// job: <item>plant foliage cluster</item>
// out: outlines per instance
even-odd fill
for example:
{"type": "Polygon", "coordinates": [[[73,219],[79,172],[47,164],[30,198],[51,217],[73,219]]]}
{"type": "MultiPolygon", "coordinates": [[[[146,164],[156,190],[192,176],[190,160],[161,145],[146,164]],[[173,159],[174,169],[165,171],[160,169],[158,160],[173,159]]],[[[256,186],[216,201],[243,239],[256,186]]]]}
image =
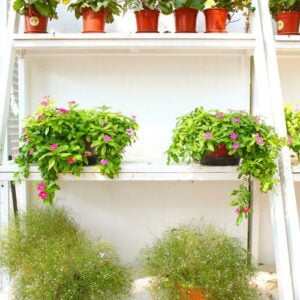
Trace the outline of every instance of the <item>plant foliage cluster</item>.
{"type": "Polygon", "coordinates": [[[279,13],[286,12],[296,11],[300,11],[300,0],[269,0],[269,7],[272,14],[274,16],[279,13]]]}

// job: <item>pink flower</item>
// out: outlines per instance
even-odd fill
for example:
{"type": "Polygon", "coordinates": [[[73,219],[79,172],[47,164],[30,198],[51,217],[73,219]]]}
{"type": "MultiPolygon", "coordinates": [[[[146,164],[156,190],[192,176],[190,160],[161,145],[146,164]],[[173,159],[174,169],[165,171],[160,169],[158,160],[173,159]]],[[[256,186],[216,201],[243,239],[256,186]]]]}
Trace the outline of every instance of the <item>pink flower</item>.
{"type": "Polygon", "coordinates": [[[213,138],[213,134],[211,132],[208,132],[204,133],[204,138],[207,139],[212,139],[213,138]]]}
{"type": "Polygon", "coordinates": [[[29,155],[32,155],[34,153],[35,149],[33,148],[32,147],[29,151],[29,155]]]}
{"type": "Polygon", "coordinates": [[[40,182],[37,187],[37,189],[36,187],[37,191],[44,191],[46,187],[46,184],[44,182],[40,182]]]}
{"type": "Polygon", "coordinates": [[[39,114],[36,115],[36,120],[40,121],[41,120],[43,119],[43,115],[39,114]]]}
{"type": "Polygon", "coordinates": [[[131,117],[134,121],[135,119],[136,121],[137,117],[136,115],[132,115],[131,117]]]}
{"type": "Polygon", "coordinates": [[[69,113],[69,110],[63,108],[59,108],[58,110],[61,114],[65,114],[69,113]]]}
{"type": "Polygon", "coordinates": [[[240,144],[238,143],[233,143],[232,148],[233,146],[233,149],[237,150],[240,146],[240,144]]]}
{"type": "Polygon", "coordinates": [[[111,141],[113,139],[108,135],[104,135],[103,138],[104,141],[107,142],[111,141]]]}
{"type": "Polygon", "coordinates": [[[215,116],[217,118],[223,118],[224,116],[224,114],[222,113],[216,113],[215,116]]]}
{"type": "Polygon", "coordinates": [[[240,209],[238,207],[235,211],[235,213],[239,215],[240,213],[240,209]]]}
{"type": "MultiPolygon", "coordinates": [[[[44,100],[40,103],[42,107],[43,106],[48,106],[49,104],[50,103],[46,100],[44,100]]],[[[46,98],[45,97],[45,99],[46,99],[46,98]]]]}
{"type": "Polygon", "coordinates": [[[250,209],[249,207],[244,207],[243,210],[244,213],[249,213],[250,209]]]}
{"type": "Polygon", "coordinates": [[[126,132],[129,136],[133,135],[134,134],[134,130],[130,128],[131,129],[127,129],[126,132]]]}
{"type": "Polygon", "coordinates": [[[25,140],[26,143],[29,143],[31,139],[29,138],[31,137],[26,137],[25,140]]]}
{"type": "Polygon", "coordinates": [[[45,200],[48,198],[48,193],[44,191],[40,191],[38,195],[40,199],[45,200]]]}
{"type": "Polygon", "coordinates": [[[230,138],[234,140],[236,140],[238,136],[238,134],[234,132],[230,134],[230,138]]]}
{"type": "Polygon", "coordinates": [[[259,136],[258,138],[257,136],[257,144],[260,145],[264,144],[264,140],[263,137],[259,136]]]}
{"type": "Polygon", "coordinates": [[[108,165],[109,161],[107,159],[103,159],[99,162],[103,165],[108,165]]]}
{"type": "Polygon", "coordinates": [[[57,150],[56,149],[60,146],[57,144],[54,144],[50,145],[48,149],[51,151],[57,150]]]}
{"type": "Polygon", "coordinates": [[[70,101],[69,100],[68,105],[75,105],[76,103],[76,101],[70,101]]]}
{"type": "Polygon", "coordinates": [[[259,137],[261,135],[258,133],[253,134],[257,137],[259,137]]]}
{"type": "Polygon", "coordinates": [[[231,119],[233,120],[232,121],[237,123],[241,122],[240,118],[239,117],[235,117],[231,119]]]}
{"type": "Polygon", "coordinates": [[[288,145],[292,144],[292,138],[293,137],[289,136],[287,138],[287,143],[288,145]]]}
{"type": "Polygon", "coordinates": [[[87,151],[85,151],[84,154],[85,157],[90,157],[91,156],[91,152],[87,151]]]}
{"type": "Polygon", "coordinates": [[[69,164],[73,164],[75,161],[73,157],[68,157],[67,160],[68,165],[69,164]]]}

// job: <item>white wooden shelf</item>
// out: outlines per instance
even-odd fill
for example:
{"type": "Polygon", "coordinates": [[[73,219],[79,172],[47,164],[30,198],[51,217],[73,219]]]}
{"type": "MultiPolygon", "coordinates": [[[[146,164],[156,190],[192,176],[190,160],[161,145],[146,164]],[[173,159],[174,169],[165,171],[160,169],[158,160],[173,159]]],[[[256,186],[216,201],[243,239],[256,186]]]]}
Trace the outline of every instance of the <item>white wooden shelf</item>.
{"type": "Polygon", "coordinates": [[[293,177],[295,182],[300,182],[300,165],[296,165],[292,167],[293,173],[293,177]]]}
{"type": "Polygon", "coordinates": [[[279,55],[292,55],[299,54],[300,56],[300,36],[298,35],[276,35],[275,38],[276,49],[279,55]]]}
{"type": "Polygon", "coordinates": [[[233,33],[218,34],[192,33],[187,34],[165,33],[154,34],[150,33],[144,34],[107,33],[103,34],[66,34],[51,33],[47,34],[18,34],[14,35],[13,47],[18,51],[25,51],[25,53],[44,55],[54,54],[64,54],[68,51],[68,54],[78,54],[86,52],[105,55],[134,54],[149,55],[169,55],[173,53],[177,55],[199,55],[203,54],[208,55],[244,54],[252,54],[256,44],[255,36],[253,34],[233,33]]]}
{"type": "MultiPolygon", "coordinates": [[[[232,181],[238,179],[238,174],[235,166],[218,167],[204,166],[193,164],[195,165],[166,165],[165,162],[126,162],[122,165],[122,169],[118,178],[113,179],[119,181],[232,181]]],[[[67,174],[59,176],[59,180],[68,181],[78,180],[83,181],[113,181],[100,174],[96,166],[90,166],[85,168],[80,177],[73,176],[72,174],[67,174]]],[[[9,163],[0,166],[0,181],[8,181],[13,180],[13,174],[18,169],[16,164],[9,163]]],[[[37,166],[31,166],[30,175],[27,181],[36,181],[41,180],[41,176],[37,166]]]]}

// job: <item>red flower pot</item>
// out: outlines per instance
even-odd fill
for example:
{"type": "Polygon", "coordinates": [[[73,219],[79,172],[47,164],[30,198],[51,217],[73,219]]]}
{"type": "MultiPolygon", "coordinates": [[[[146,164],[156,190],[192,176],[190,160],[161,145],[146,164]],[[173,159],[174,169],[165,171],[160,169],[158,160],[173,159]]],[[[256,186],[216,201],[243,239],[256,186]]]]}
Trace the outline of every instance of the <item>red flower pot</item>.
{"type": "Polygon", "coordinates": [[[136,20],[137,28],[137,33],[158,33],[158,23],[160,11],[158,10],[157,10],[144,9],[139,11],[135,11],[136,20]]]}
{"type": "Polygon", "coordinates": [[[206,165],[219,166],[238,165],[240,160],[240,158],[235,155],[229,155],[228,151],[225,145],[221,144],[217,146],[217,147],[214,152],[210,152],[203,156],[202,161],[201,159],[201,164],[206,165]]]}
{"type": "Polygon", "coordinates": [[[197,9],[189,8],[179,8],[174,11],[175,21],[175,25],[176,33],[196,33],[196,29],[197,21],[198,10],[197,9]]]}
{"type": "Polygon", "coordinates": [[[105,10],[101,10],[97,12],[94,11],[90,8],[86,8],[82,10],[83,24],[83,33],[105,33],[106,16],[106,12],[105,10]]]}
{"type": "Polygon", "coordinates": [[[299,27],[300,13],[298,12],[283,12],[285,13],[281,13],[277,14],[275,18],[277,23],[277,33],[280,35],[298,35],[299,33],[299,27]]]}
{"type": "Polygon", "coordinates": [[[25,33],[46,33],[47,31],[48,18],[44,16],[37,12],[33,5],[31,5],[30,4],[28,13],[25,17],[25,33]]]}
{"type": "Polygon", "coordinates": [[[194,300],[207,300],[207,299],[199,290],[191,289],[187,291],[187,299],[194,300]]]}
{"type": "Polygon", "coordinates": [[[204,10],[205,18],[206,29],[206,33],[225,33],[226,31],[226,23],[228,19],[229,14],[227,9],[223,8],[209,8],[211,9],[206,9],[204,10]]]}

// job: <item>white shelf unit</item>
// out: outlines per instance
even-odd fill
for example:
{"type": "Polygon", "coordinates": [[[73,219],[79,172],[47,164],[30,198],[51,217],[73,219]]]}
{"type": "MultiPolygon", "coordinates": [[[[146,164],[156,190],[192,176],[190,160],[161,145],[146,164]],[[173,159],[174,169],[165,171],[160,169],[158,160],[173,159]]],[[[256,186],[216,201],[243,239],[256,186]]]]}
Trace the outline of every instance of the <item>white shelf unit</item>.
{"type": "MultiPolygon", "coordinates": [[[[1,99],[6,100],[0,110],[0,117],[4,116],[7,110],[10,81],[9,80],[11,64],[15,55],[19,58],[21,74],[20,81],[25,81],[28,71],[24,58],[65,57],[113,56],[152,57],[163,57],[167,59],[173,56],[192,57],[196,56],[213,57],[239,57],[245,64],[249,71],[249,77],[256,89],[255,93],[254,110],[258,103],[259,112],[267,115],[269,122],[273,123],[276,110],[272,106],[269,76],[262,26],[264,20],[263,15],[266,8],[263,0],[254,1],[256,5],[254,22],[256,26],[253,34],[147,34],[114,34],[94,35],[72,34],[59,34],[31,35],[15,34],[15,20],[12,13],[8,27],[7,36],[6,55],[7,61],[2,71],[7,77],[0,92],[1,99]],[[250,78],[251,67],[255,68],[254,77],[250,78]],[[250,61],[254,57],[252,67],[250,61]]],[[[232,181],[237,179],[236,168],[216,168],[189,166],[167,166],[161,163],[157,164],[152,159],[149,164],[145,161],[141,163],[124,163],[119,180],[126,181],[232,181]]],[[[279,283],[279,289],[280,299],[287,300],[297,299],[300,295],[294,285],[298,279],[293,278],[290,263],[295,260],[289,253],[289,247],[286,229],[286,221],[285,208],[283,203],[281,186],[279,185],[274,193],[269,193],[270,198],[273,236],[279,283]]],[[[86,168],[81,178],[77,179],[69,174],[63,175],[61,179],[67,181],[75,179],[79,181],[108,181],[91,168],[86,168]]],[[[252,249],[256,253],[259,233],[258,199],[253,199],[256,213],[253,218],[252,249]]],[[[21,104],[21,117],[26,115],[27,111],[32,111],[33,107],[28,108],[26,88],[24,82],[20,86],[21,104]]],[[[10,181],[16,166],[12,165],[2,165],[0,169],[0,181],[10,181]]],[[[40,180],[40,175],[36,167],[32,167],[29,180],[40,180]]],[[[1,125],[1,145],[3,145],[4,137],[4,118],[1,125]]],[[[215,74],[222,76],[221,69],[216,66],[215,74]]],[[[286,173],[282,175],[285,182],[286,173]]],[[[212,95],[216,91],[212,90],[212,95]]],[[[248,83],[250,88],[250,79],[248,83]]]]}

